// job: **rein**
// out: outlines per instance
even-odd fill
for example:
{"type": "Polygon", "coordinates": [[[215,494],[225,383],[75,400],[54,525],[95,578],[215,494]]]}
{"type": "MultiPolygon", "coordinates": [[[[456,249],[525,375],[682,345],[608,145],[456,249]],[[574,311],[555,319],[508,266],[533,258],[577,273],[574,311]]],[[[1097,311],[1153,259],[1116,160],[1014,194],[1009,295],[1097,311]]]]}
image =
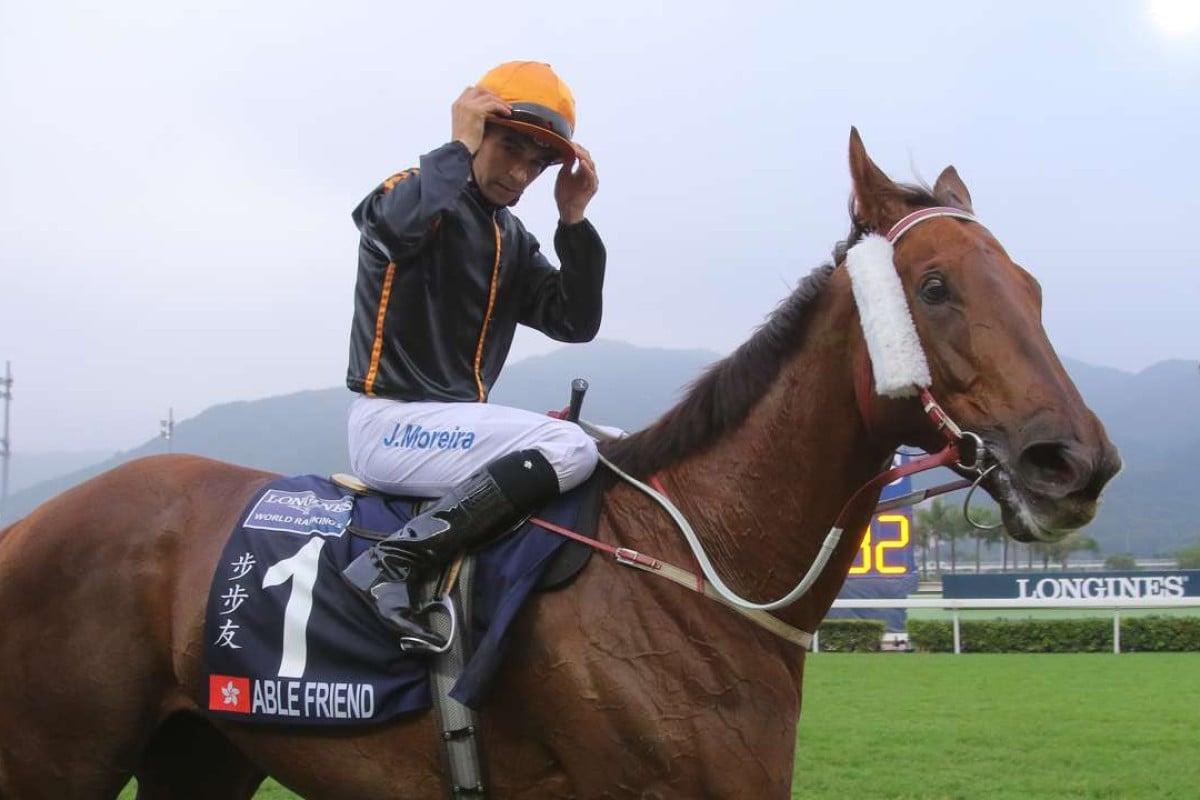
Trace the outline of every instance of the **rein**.
{"type": "MultiPolygon", "coordinates": [[[[959,443],[953,443],[937,453],[882,472],[858,489],[843,508],[806,574],[792,591],[783,597],[770,603],[756,604],[741,597],[726,585],[716,572],[689,522],[664,492],[629,475],[601,454],[600,461],[620,478],[646,494],[664,509],[680,529],[701,569],[700,573],[690,571],[630,548],[614,546],[588,537],[536,517],[529,518],[531,523],[611,556],[617,563],[663,577],[726,606],[784,640],[806,649],[811,647],[813,634],[790,625],[767,612],[791,605],[810,589],[820,575],[838,544],[846,524],[845,519],[860,496],[871,490],[877,490],[898,478],[943,466],[963,466],[959,443]]],[[[970,485],[971,481],[963,480],[945,486],[913,493],[878,504],[875,513],[909,503],[915,495],[930,496],[970,485]]],[[[594,434],[594,428],[581,419],[578,423],[594,434]]]]}
{"type": "MultiPolygon", "coordinates": [[[[944,493],[971,486],[973,492],[991,468],[983,469],[987,450],[980,436],[960,428],[935,399],[927,386],[919,386],[917,392],[924,412],[948,444],[937,452],[881,472],[861,486],[844,505],[808,570],[795,587],[781,598],[767,603],[754,603],[741,597],[724,583],[717,573],[689,522],[664,492],[627,474],[601,454],[599,460],[619,477],[646,494],[663,508],[679,528],[693,554],[702,574],[697,574],[628,548],[609,545],[537,518],[530,518],[534,524],[610,555],[619,563],[661,576],[722,603],[785,640],[806,648],[811,646],[812,634],[785,623],[767,612],[790,606],[806,593],[820,576],[839,543],[851,513],[861,497],[899,478],[944,466],[952,466],[976,475],[974,480],[962,479],[877,504],[875,512],[901,507],[944,493]]],[[[935,207],[912,212],[896,223],[883,238],[891,245],[913,227],[930,219],[949,217],[978,222],[974,216],[957,208],[935,207]]],[[[580,419],[579,424],[598,439],[612,437],[580,419]]],[[[864,403],[859,399],[860,416],[869,424],[864,403]]]]}

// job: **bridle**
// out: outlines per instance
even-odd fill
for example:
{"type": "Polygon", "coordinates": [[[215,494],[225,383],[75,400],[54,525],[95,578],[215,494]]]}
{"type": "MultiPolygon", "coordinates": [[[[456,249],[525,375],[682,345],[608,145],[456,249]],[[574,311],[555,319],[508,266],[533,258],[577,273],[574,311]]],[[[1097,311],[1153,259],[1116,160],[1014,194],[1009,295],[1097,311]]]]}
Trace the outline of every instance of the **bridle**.
{"type": "MultiPolygon", "coordinates": [[[[918,491],[877,504],[875,513],[912,504],[937,495],[971,486],[966,503],[982,481],[997,465],[985,466],[989,458],[985,443],[977,433],[962,430],[938,402],[926,384],[916,390],[923,412],[947,444],[941,450],[880,472],[860,487],[844,505],[806,573],[792,590],[779,599],[765,603],[754,603],[740,596],[725,584],[714,568],[691,525],[654,478],[645,483],[627,474],[601,454],[600,462],[622,479],[646,494],[663,508],[680,529],[700,569],[699,573],[690,572],[629,548],[617,547],[594,540],[536,518],[530,520],[537,525],[612,555],[619,563],[665,577],[722,603],[783,638],[805,648],[811,644],[812,634],[789,625],[768,613],[791,605],[810,590],[822,573],[839,542],[862,497],[900,478],[944,466],[974,474],[973,479],[962,479],[928,489],[918,491]]],[[[956,208],[934,207],[916,211],[899,220],[883,238],[892,245],[917,224],[943,216],[979,223],[973,215],[956,208]]],[[[580,424],[596,438],[612,438],[582,420],[580,424]]],[[[860,395],[858,405],[865,424],[870,422],[865,401],[860,395]]]]}
{"type": "MultiPolygon", "coordinates": [[[[920,403],[923,411],[946,442],[946,447],[937,453],[915,459],[904,466],[913,466],[913,470],[902,474],[913,474],[941,466],[953,466],[963,472],[974,474],[972,478],[957,480],[923,490],[918,490],[879,504],[876,513],[900,507],[910,506],[936,496],[964,488],[971,487],[963,502],[963,514],[968,523],[978,530],[998,529],[1003,524],[986,525],[976,522],[970,514],[970,500],[982,482],[1000,464],[990,457],[982,437],[972,431],[964,431],[939,404],[928,386],[920,386],[918,392],[920,403]]],[[[954,218],[981,224],[971,213],[953,207],[937,206],[917,210],[903,217],[893,225],[883,237],[893,247],[903,235],[922,222],[938,218],[954,218]]],[[[870,424],[869,406],[866,399],[871,390],[857,392],[860,414],[866,424],[870,424]]],[[[864,364],[863,375],[860,379],[860,386],[870,387],[870,364],[864,364]]],[[[896,473],[885,484],[902,476],[896,473]]]]}

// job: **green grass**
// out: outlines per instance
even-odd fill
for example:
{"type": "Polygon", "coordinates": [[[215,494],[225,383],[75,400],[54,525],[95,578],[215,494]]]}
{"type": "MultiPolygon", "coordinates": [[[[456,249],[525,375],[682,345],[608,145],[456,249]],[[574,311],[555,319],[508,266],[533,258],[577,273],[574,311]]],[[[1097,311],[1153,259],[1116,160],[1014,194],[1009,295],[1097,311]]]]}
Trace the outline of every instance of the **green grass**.
{"type": "MultiPolygon", "coordinates": [[[[1019,655],[865,654],[818,654],[808,657],[793,797],[814,800],[948,800],[952,799],[1035,800],[1067,798],[1191,800],[1200,796],[1200,653],[1019,655]]],[[[296,796],[269,781],[256,795],[257,800],[290,800],[296,796]]]]}
{"type": "MultiPolygon", "coordinates": [[[[254,795],[255,800],[296,800],[299,796],[280,786],[269,778],[254,795]]],[[[135,784],[131,783],[119,796],[119,800],[134,800],[136,793],[135,784]]]]}
{"type": "Polygon", "coordinates": [[[909,800],[1036,798],[1197,798],[1200,792],[1200,654],[942,655],[938,654],[866,655],[816,654],[808,660],[794,784],[794,798],[902,798],[909,800]]]}

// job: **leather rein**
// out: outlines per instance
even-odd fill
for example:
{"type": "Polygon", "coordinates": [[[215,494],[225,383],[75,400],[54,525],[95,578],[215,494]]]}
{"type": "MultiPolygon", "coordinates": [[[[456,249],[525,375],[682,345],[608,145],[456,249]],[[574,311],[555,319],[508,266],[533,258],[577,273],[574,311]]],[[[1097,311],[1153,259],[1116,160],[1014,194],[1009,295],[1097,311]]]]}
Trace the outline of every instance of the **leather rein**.
{"type": "MultiPolygon", "coordinates": [[[[713,567],[691,526],[654,476],[646,484],[627,474],[601,454],[600,461],[622,479],[648,495],[668,513],[684,535],[699,567],[699,572],[687,570],[629,548],[616,546],[592,539],[535,517],[529,520],[536,525],[610,555],[617,563],[661,576],[725,605],[781,638],[804,648],[811,647],[813,634],[785,623],[768,612],[789,606],[806,593],[818,579],[837,546],[853,511],[861,497],[903,477],[945,466],[974,474],[972,479],[961,479],[878,503],[874,513],[911,505],[935,496],[970,486],[973,492],[994,466],[984,467],[987,456],[986,447],[978,434],[961,429],[935,399],[928,387],[920,387],[919,398],[923,411],[946,442],[946,446],[937,452],[920,457],[881,472],[860,487],[844,505],[807,572],[796,586],[782,598],[766,603],[754,603],[742,598],[725,585],[713,567]]],[[[914,226],[930,219],[948,217],[978,222],[974,216],[957,208],[934,207],[919,210],[904,217],[889,230],[885,239],[893,243],[914,226]]],[[[596,438],[612,438],[583,420],[578,423],[596,438]]],[[[863,397],[859,392],[859,411],[865,422],[869,420],[863,397]]],[[[864,382],[870,387],[869,373],[864,382]]]]}

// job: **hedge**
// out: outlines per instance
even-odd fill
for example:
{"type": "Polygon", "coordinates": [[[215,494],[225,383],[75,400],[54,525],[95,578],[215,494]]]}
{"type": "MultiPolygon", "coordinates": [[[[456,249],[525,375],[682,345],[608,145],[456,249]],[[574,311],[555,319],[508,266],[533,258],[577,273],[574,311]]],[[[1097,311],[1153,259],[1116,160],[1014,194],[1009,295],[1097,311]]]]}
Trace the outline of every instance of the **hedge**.
{"type": "Polygon", "coordinates": [[[1121,629],[1121,649],[1130,651],[1165,652],[1195,651],[1200,650],[1200,617],[1170,617],[1150,616],[1122,620],[1121,629]]]}
{"type": "Polygon", "coordinates": [[[819,647],[822,652],[878,652],[881,648],[881,643],[885,630],[885,623],[880,620],[852,619],[827,619],[822,622],[819,631],[819,647]]]}
{"type": "MultiPolygon", "coordinates": [[[[1111,619],[1085,618],[1086,619],[965,620],[960,623],[960,643],[963,652],[992,653],[1111,652],[1113,648],[1113,627],[1111,619]]],[[[1121,650],[1151,652],[1178,651],[1200,651],[1200,617],[1150,617],[1125,618],[1121,622],[1121,650]]],[[[907,627],[910,645],[916,650],[927,652],[953,652],[953,629],[950,621],[909,620],[907,627]]]]}

